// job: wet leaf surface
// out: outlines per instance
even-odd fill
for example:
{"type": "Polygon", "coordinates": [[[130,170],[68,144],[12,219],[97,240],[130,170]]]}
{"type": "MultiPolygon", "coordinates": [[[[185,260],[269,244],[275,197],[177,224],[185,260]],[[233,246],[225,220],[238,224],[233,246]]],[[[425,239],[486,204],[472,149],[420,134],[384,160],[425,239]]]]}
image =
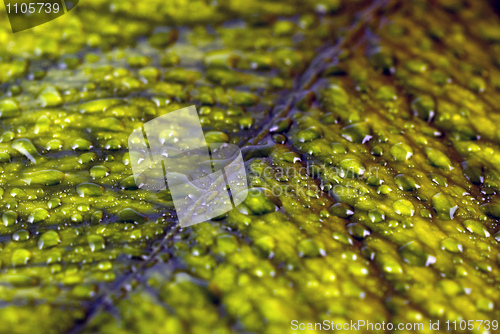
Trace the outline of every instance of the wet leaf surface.
{"type": "Polygon", "coordinates": [[[41,328],[50,333],[254,332],[279,333],[288,331],[291,321],[310,322],[364,320],[372,322],[414,322],[500,319],[499,265],[500,163],[498,112],[500,21],[488,2],[436,1],[238,1],[83,1],[70,13],[37,28],[12,35],[5,19],[0,29],[0,205],[3,223],[0,227],[0,315],[2,331],[13,333],[35,333],[41,328]],[[184,229],[178,228],[173,204],[168,190],[156,193],[138,189],[133,181],[127,141],[131,131],[155,117],[195,104],[208,141],[239,144],[245,156],[251,191],[244,203],[218,219],[184,229]]]}

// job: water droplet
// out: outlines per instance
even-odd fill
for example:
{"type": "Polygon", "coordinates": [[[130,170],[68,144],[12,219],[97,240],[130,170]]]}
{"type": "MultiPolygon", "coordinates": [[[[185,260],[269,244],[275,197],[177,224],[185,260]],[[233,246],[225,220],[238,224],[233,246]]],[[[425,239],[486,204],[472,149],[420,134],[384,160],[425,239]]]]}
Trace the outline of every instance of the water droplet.
{"type": "Polygon", "coordinates": [[[405,191],[413,191],[421,187],[416,183],[415,179],[410,176],[401,174],[400,174],[395,177],[395,182],[399,189],[405,191]]]}
{"type": "Polygon", "coordinates": [[[74,141],[73,140],[72,146],[71,144],[72,149],[82,151],[87,151],[91,149],[92,148],[92,144],[90,141],[83,139],[79,138],[74,141]]]}
{"type": "Polygon", "coordinates": [[[348,205],[344,203],[336,203],[329,208],[329,212],[333,215],[342,218],[347,218],[352,215],[354,214],[354,212],[352,208],[348,205]]]}
{"type": "Polygon", "coordinates": [[[2,219],[5,226],[12,226],[17,223],[18,214],[16,212],[12,211],[5,211],[2,216],[2,219]]]}
{"type": "Polygon", "coordinates": [[[113,266],[112,262],[108,261],[103,261],[98,263],[97,268],[101,271],[107,271],[112,270],[113,266]]]}
{"type": "Polygon", "coordinates": [[[370,235],[372,233],[371,232],[368,228],[361,224],[357,223],[351,223],[346,225],[346,229],[349,234],[356,239],[361,240],[370,235]]]}
{"type": "Polygon", "coordinates": [[[364,175],[364,174],[366,170],[365,166],[359,161],[356,159],[345,159],[340,162],[338,166],[343,170],[344,175],[340,175],[342,176],[346,175],[346,176],[351,178],[360,176],[364,175]]]}
{"type": "Polygon", "coordinates": [[[16,249],[12,255],[11,261],[13,266],[19,266],[26,265],[31,258],[31,254],[28,250],[24,249],[16,249]]]}
{"type": "Polygon", "coordinates": [[[55,231],[53,230],[49,230],[51,231],[46,232],[39,238],[38,245],[39,249],[45,249],[53,247],[59,244],[61,241],[59,234],[55,231]]]}
{"type": "Polygon", "coordinates": [[[379,209],[373,209],[369,211],[368,217],[371,222],[376,223],[380,223],[384,221],[385,219],[385,212],[379,209]]]}
{"type": "Polygon", "coordinates": [[[398,200],[393,202],[392,206],[396,213],[397,213],[403,216],[413,216],[415,212],[415,210],[414,205],[410,201],[403,199],[402,200],[398,200]]]}
{"type": "Polygon", "coordinates": [[[128,190],[134,190],[138,189],[138,188],[137,184],[139,184],[139,185],[143,182],[139,182],[141,181],[141,177],[138,178],[138,182],[136,183],[136,181],[133,175],[127,177],[121,181],[120,180],[120,184],[121,188],[128,190]]]}
{"type": "Polygon", "coordinates": [[[58,151],[62,149],[63,147],[63,143],[61,140],[57,139],[53,139],[48,142],[45,147],[47,151],[58,151]]]}
{"type": "Polygon", "coordinates": [[[322,137],[322,131],[320,128],[316,127],[312,127],[302,130],[297,133],[297,139],[301,142],[303,143],[312,141],[318,139],[322,137]]]}
{"type": "Polygon", "coordinates": [[[441,168],[445,170],[449,170],[453,169],[450,159],[442,152],[439,150],[430,147],[426,147],[425,150],[429,163],[433,166],[441,168]]]}
{"type": "Polygon", "coordinates": [[[125,208],[118,212],[118,216],[121,222],[138,223],[142,223],[148,220],[146,216],[142,215],[136,211],[130,208],[125,208]]]}
{"type": "Polygon", "coordinates": [[[279,199],[275,198],[270,192],[264,189],[260,188],[253,188],[249,190],[248,195],[242,204],[238,206],[238,209],[241,213],[249,215],[260,215],[268,213],[275,212],[278,208],[279,199]]]}
{"type": "Polygon", "coordinates": [[[414,99],[411,104],[414,115],[426,121],[431,121],[435,114],[435,103],[433,98],[427,95],[423,95],[414,99]]]}
{"type": "Polygon", "coordinates": [[[25,138],[20,138],[22,139],[17,139],[13,141],[11,145],[13,149],[17,150],[19,152],[25,156],[33,163],[37,163],[37,162],[41,157],[37,150],[33,144],[29,139],[25,138]]]}
{"type": "Polygon", "coordinates": [[[108,140],[104,146],[104,147],[106,150],[110,150],[114,151],[119,150],[122,148],[121,142],[119,140],[115,139],[110,139],[112,140],[108,140]]]}
{"type": "Polygon", "coordinates": [[[100,179],[109,175],[109,170],[107,167],[101,166],[95,166],[91,168],[89,172],[91,177],[95,180],[96,179],[100,179]]]}
{"type": "Polygon", "coordinates": [[[428,266],[436,262],[436,258],[432,255],[425,249],[423,245],[416,241],[411,241],[399,248],[398,252],[404,261],[412,265],[419,266],[428,266]]]}
{"type": "Polygon", "coordinates": [[[96,235],[90,235],[86,238],[88,239],[89,246],[92,252],[95,252],[100,251],[105,249],[105,242],[103,237],[96,235]]]}
{"type": "Polygon", "coordinates": [[[93,298],[96,294],[97,287],[94,285],[86,286],[88,285],[77,285],[72,289],[70,293],[75,299],[84,300],[89,300],[93,298]]]}
{"type": "Polygon", "coordinates": [[[225,133],[220,131],[210,131],[205,134],[205,138],[208,144],[209,143],[227,143],[230,141],[230,137],[225,133]]]}
{"type": "Polygon", "coordinates": [[[390,86],[382,86],[377,90],[376,94],[376,98],[383,101],[392,101],[397,100],[397,95],[396,90],[394,87],[390,86]]]}
{"type": "Polygon", "coordinates": [[[172,44],[177,40],[178,36],[178,32],[176,29],[172,29],[167,32],[158,32],[154,34],[149,37],[149,42],[152,47],[159,49],[163,49],[172,44]]]}
{"type": "Polygon", "coordinates": [[[61,201],[59,198],[54,198],[50,200],[49,200],[47,204],[47,207],[50,209],[56,208],[56,207],[60,206],[62,202],[61,201]]]}
{"type": "Polygon", "coordinates": [[[463,246],[456,241],[455,239],[451,238],[445,238],[441,243],[441,248],[445,250],[452,253],[459,253],[463,252],[463,246]]]}
{"type": "Polygon", "coordinates": [[[470,232],[483,237],[490,237],[491,234],[488,231],[483,224],[482,225],[479,221],[473,220],[465,220],[463,223],[464,227],[470,232]]]}
{"type": "Polygon", "coordinates": [[[493,311],[495,306],[493,301],[487,298],[482,297],[478,299],[476,304],[478,308],[478,310],[485,312],[489,312],[493,311]]]}
{"type": "Polygon", "coordinates": [[[413,155],[413,149],[408,145],[404,143],[400,142],[392,146],[390,150],[391,154],[396,161],[400,161],[402,162],[410,159],[413,155]]]}
{"type": "Polygon", "coordinates": [[[63,172],[56,170],[43,170],[30,173],[25,173],[23,180],[29,185],[35,185],[52,186],[60,184],[64,179],[65,175],[63,172]]]}
{"type": "Polygon", "coordinates": [[[449,220],[453,219],[454,214],[458,207],[458,206],[454,204],[450,198],[446,195],[442,193],[436,193],[432,198],[432,203],[433,207],[437,213],[439,218],[443,220],[449,220]]]}
{"type": "Polygon", "coordinates": [[[402,274],[403,272],[403,268],[400,262],[393,256],[389,254],[384,253],[380,253],[375,255],[375,262],[378,267],[384,272],[387,274],[402,274]]]}
{"type": "Polygon", "coordinates": [[[307,239],[300,241],[297,247],[299,254],[300,257],[307,257],[309,258],[322,256],[326,256],[326,253],[321,245],[319,245],[314,241],[311,239],[307,239]]]}
{"type": "Polygon", "coordinates": [[[434,173],[430,173],[428,176],[430,180],[434,182],[436,184],[442,187],[446,187],[448,186],[447,179],[441,175],[434,173]]]}
{"type": "Polygon", "coordinates": [[[58,89],[52,86],[48,86],[40,93],[39,97],[41,104],[42,107],[48,107],[48,108],[60,106],[64,104],[64,99],[58,89]]]}
{"type": "Polygon", "coordinates": [[[358,143],[364,143],[368,141],[372,138],[371,133],[371,128],[367,122],[360,123],[349,125],[341,129],[341,133],[344,138],[351,142],[358,143]]]}
{"type": "Polygon", "coordinates": [[[104,131],[119,132],[124,130],[125,128],[124,124],[121,121],[114,117],[106,117],[108,118],[101,119],[98,123],[94,125],[93,130],[94,131],[104,131]]]}
{"type": "Polygon", "coordinates": [[[45,220],[50,216],[49,212],[45,209],[41,208],[36,208],[38,209],[33,210],[29,216],[28,218],[28,222],[33,223],[37,223],[41,222],[45,220]]]}
{"type": "Polygon", "coordinates": [[[15,232],[12,236],[12,240],[17,241],[27,241],[30,237],[30,233],[27,231],[23,229],[15,232]]]}
{"type": "Polygon", "coordinates": [[[93,183],[83,183],[78,185],[76,189],[79,196],[82,197],[93,197],[102,196],[104,193],[104,189],[103,187],[93,183]]]}
{"type": "Polygon", "coordinates": [[[455,296],[461,294],[465,292],[461,285],[453,280],[448,279],[444,279],[440,281],[439,281],[437,285],[438,285],[440,289],[444,292],[445,295],[450,296],[455,296]]]}
{"type": "Polygon", "coordinates": [[[13,98],[6,98],[8,99],[1,100],[0,103],[0,119],[14,117],[20,116],[21,110],[19,103],[13,98]]]}
{"type": "Polygon", "coordinates": [[[78,106],[81,113],[96,113],[100,112],[103,113],[108,109],[114,106],[120,105],[123,104],[123,101],[119,99],[99,99],[101,100],[96,100],[84,103],[78,106]]]}
{"type": "Polygon", "coordinates": [[[35,125],[33,132],[36,134],[48,133],[50,130],[51,122],[49,118],[45,115],[41,115],[43,116],[39,117],[35,125]]]}

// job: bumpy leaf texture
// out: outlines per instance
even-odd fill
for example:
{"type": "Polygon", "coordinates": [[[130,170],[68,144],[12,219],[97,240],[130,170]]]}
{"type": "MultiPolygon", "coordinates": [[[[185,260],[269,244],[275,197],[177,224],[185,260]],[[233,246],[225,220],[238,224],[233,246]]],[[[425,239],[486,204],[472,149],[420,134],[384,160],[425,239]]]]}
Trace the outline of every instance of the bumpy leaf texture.
{"type": "Polygon", "coordinates": [[[82,0],[70,13],[41,26],[12,35],[4,10],[0,27],[0,186],[2,223],[0,227],[0,333],[279,333],[290,332],[291,321],[310,322],[363,320],[372,322],[421,323],[439,321],[500,319],[499,263],[500,173],[500,113],[500,21],[493,5],[485,1],[243,0],[200,1],[82,0]],[[208,142],[230,142],[243,148],[251,190],[244,203],[219,219],[182,229],[178,225],[170,193],[136,189],[127,151],[127,138],[133,130],[156,117],[193,104],[197,106],[208,142]]]}

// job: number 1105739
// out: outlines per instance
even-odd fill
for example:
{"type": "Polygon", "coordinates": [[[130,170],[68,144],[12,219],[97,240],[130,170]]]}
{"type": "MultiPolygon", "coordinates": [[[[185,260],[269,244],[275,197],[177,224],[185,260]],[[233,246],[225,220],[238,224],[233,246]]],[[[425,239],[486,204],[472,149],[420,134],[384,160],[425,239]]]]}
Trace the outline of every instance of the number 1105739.
{"type": "Polygon", "coordinates": [[[499,324],[497,320],[489,321],[491,320],[473,320],[465,321],[467,320],[457,321],[445,321],[447,331],[456,331],[461,330],[461,331],[478,329],[476,330],[484,330],[488,331],[492,330],[496,331],[499,327],[499,324]]]}
{"type": "Polygon", "coordinates": [[[41,14],[44,13],[48,14],[53,13],[58,13],[61,9],[59,3],[46,3],[42,2],[32,3],[26,3],[25,2],[18,4],[19,3],[9,4],[11,3],[6,4],[7,11],[10,15],[11,13],[16,14],[33,14],[37,13],[41,14]]]}

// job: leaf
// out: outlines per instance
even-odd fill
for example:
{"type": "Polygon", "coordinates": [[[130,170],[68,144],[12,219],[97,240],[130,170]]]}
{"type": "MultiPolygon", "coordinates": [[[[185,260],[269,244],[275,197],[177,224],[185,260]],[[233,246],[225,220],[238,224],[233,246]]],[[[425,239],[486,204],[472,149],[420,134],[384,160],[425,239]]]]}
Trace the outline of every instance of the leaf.
{"type": "MultiPolygon", "coordinates": [[[[200,2],[114,1],[105,8],[96,0],[79,2],[78,9],[40,29],[24,31],[22,38],[8,34],[0,45],[4,85],[11,112],[2,120],[0,205],[2,212],[0,266],[0,298],[5,302],[0,314],[3,330],[14,333],[36,333],[41,328],[52,333],[251,332],[288,332],[292,320],[322,324],[325,315],[343,322],[360,319],[373,323],[397,321],[402,323],[455,320],[499,319],[498,223],[500,158],[497,107],[500,84],[498,39],[500,23],[487,3],[452,1],[390,3],[349,1],[264,1],[200,2]],[[217,219],[183,229],[179,228],[170,192],[150,192],[134,187],[127,140],[131,132],[156,116],[195,104],[206,134],[243,147],[252,198],[217,219]],[[59,95],[56,103],[38,104],[48,87],[59,95]],[[467,166],[475,160],[474,178],[467,166]]],[[[0,24],[5,33],[9,28],[6,22],[0,24]]]]}

